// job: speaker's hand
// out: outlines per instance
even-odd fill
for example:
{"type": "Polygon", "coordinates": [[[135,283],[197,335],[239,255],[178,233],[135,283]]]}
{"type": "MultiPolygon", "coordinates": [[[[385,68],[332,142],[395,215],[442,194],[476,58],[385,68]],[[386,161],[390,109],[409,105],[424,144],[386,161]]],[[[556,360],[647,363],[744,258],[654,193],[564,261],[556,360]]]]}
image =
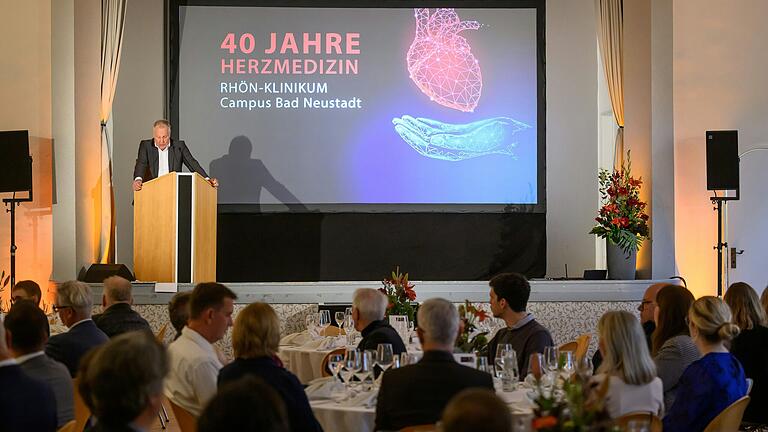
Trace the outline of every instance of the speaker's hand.
{"type": "Polygon", "coordinates": [[[133,190],[136,191],[140,191],[142,188],[142,180],[140,179],[135,179],[133,183],[133,190]]]}

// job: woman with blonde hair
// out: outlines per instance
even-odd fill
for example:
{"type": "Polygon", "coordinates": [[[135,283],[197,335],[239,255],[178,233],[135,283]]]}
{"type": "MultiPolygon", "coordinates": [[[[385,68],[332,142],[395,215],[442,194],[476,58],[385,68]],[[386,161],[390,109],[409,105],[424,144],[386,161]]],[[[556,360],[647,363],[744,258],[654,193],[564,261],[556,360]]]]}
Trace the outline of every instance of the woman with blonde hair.
{"type": "Polygon", "coordinates": [[[303,388],[297,377],[285,369],[277,356],[280,338],[280,323],[277,315],[269,304],[258,302],[246,306],[237,316],[233,327],[232,338],[235,360],[220,370],[218,378],[218,387],[245,376],[252,375],[261,379],[277,391],[284,401],[289,417],[291,431],[321,431],[322,429],[314,416],[303,388]]]}
{"type": "Polygon", "coordinates": [[[734,402],[746,394],[746,381],[742,367],[736,357],[729,353],[725,345],[740,333],[739,327],[731,322],[732,314],[727,304],[717,297],[705,296],[695,301],[688,312],[689,332],[702,355],[700,359],[692,363],[685,371],[680,379],[676,399],[663,420],[663,427],[666,432],[692,432],[703,431],[716,416],[734,402]]]}
{"type": "Polygon", "coordinates": [[[603,360],[594,379],[596,386],[608,385],[605,397],[605,405],[610,418],[616,418],[631,412],[649,412],[660,416],[663,411],[663,386],[661,381],[656,375],[656,368],[649,353],[642,327],[635,316],[625,311],[608,311],[599,319],[598,328],[600,349],[603,354],[603,360]]]}
{"type": "Polygon", "coordinates": [[[750,402],[743,416],[744,421],[752,423],[768,424],[768,397],[768,326],[766,314],[761,305],[756,292],[751,286],[743,282],[738,282],[731,285],[725,293],[724,300],[730,306],[733,316],[733,323],[739,326],[741,330],[740,334],[732,341],[730,352],[737,358],[744,368],[745,375],[753,380],[753,387],[750,393],[750,402]]]}

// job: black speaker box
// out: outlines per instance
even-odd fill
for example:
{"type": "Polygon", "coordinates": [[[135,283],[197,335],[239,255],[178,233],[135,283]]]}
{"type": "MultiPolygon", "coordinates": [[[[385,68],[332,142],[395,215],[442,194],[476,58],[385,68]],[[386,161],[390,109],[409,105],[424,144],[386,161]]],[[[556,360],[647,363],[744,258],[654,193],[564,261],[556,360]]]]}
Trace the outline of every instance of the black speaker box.
{"type": "Polygon", "coordinates": [[[21,131],[0,131],[0,192],[12,192],[31,191],[32,187],[32,160],[29,154],[29,148],[28,131],[25,130],[21,131]]]}
{"type": "Polygon", "coordinates": [[[84,282],[93,283],[102,283],[107,278],[111,276],[119,276],[133,282],[135,278],[127,267],[123,264],[92,264],[84,276],[84,282]]]}
{"type": "Polygon", "coordinates": [[[721,131],[706,131],[706,152],[707,186],[707,190],[737,190],[739,186],[738,131],[734,130],[725,130],[721,131]]]}

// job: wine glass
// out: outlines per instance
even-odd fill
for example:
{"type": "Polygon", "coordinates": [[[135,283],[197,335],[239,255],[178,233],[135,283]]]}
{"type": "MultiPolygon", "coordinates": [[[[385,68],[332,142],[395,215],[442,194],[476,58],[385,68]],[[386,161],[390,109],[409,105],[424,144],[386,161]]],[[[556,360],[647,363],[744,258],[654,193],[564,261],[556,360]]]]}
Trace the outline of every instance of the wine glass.
{"type": "Polygon", "coordinates": [[[305,321],[307,326],[307,330],[310,336],[313,338],[317,335],[317,328],[318,314],[314,313],[311,313],[306,316],[305,321]]]}
{"type": "Polygon", "coordinates": [[[333,354],[329,356],[328,367],[329,371],[331,372],[334,379],[340,379],[338,376],[341,368],[343,365],[344,360],[344,356],[340,354],[333,354]]]}
{"type": "Polygon", "coordinates": [[[345,317],[344,312],[338,311],[336,312],[335,313],[335,322],[336,322],[339,329],[342,329],[344,322],[345,317]]]}
{"type": "Polygon", "coordinates": [[[574,358],[574,353],[571,351],[564,351],[560,352],[559,359],[559,366],[562,374],[565,379],[570,378],[576,370],[576,366],[574,358]]]}
{"type": "Polygon", "coordinates": [[[586,355],[585,354],[582,358],[577,361],[577,365],[576,369],[577,373],[585,377],[591,377],[594,372],[594,368],[593,363],[591,358],[586,355]]]}
{"type": "Polygon", "coordinates": [[[359,367],[355,371],[354,375],[357,377],[361,384],[361,387],[365,385],[365,382],[369,376],[370,377],[373,371],[373,367],[374,351],[370,350],[360,352],[360,358],[359,367]]]}
{"type": "Polygon", "coordinates": [[[346,315],[344,322],[344,328],[346,329],[347,341],[347,345],[351,346],[354,342],[356,329],[355,330],[354,321],[351,315],[346,315]]]}
{"type": "Polygon", "coordinates": [[[543,354],[539,353],[531,353],[529,360],[529,366],[528,371],[538,380],[544,375],[545,371],[545,365],[544,358],[543,354]]]}
{"type": "Polygon", "coordinates": [[[519,372],[517,358],[517,354],[514,349],[510,349],[503,352],[502,356],[503,364],[502,387],[503,391],[514,391],[516,385],[519,380],[519,372]]]}
{"type": "Polygon", "coordinates": [[[361,359],[359,350],[353,349],[347,349],[345,353],[344,364],[341,373],[343,379],[348,389],[351,389],[351,380],[355,373],[355,371],[359,369],[361,359]]]}
{"type": "Polygon", "coordinates": [[[377,362],[380,367],[385,371],[390,368],[393,364],[394,360],[393,348],[391,344],[387,343],[378,344],[377,349],[377,362]]]}
{"type": "Polygon", "coordinates": [[[544,364],[545,368],[548,373],[555,373],[558,369],[558,348],[554,346],[549,346],[544,348],[544,364]]]}
{"type": "Polygon", "coordinates": [[[330,311],[326,309],[327,310],[321,310],[319,316],[319,323],[320,327],[322,327],[321,335],[327,335],[327,330],[326,332],[327,327],[331,325],[330,316],[330,311]]]}
{"type": "Polygon", "coordinates": [[[346,317],[351,317],[352,313],[352,307],[346,307],[344,312],[344,316],[346,320],[346,317]]]}

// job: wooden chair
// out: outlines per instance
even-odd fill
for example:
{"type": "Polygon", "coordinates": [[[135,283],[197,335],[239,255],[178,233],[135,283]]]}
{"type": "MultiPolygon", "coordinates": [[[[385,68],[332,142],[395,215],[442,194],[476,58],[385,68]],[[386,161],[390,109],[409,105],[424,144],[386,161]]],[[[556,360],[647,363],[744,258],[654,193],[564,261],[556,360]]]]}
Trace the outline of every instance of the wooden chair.
{"type": "Polygon", "coordinates": [[[320,332],[321,337],[322,336],[338,336],[344,334],[346,334],[343,330],[338,327],[334,326],[328,326],[328,327],[320,332]]]}
{"type": "Polygon", "coordinates": [[[180,432],[197,432],[197,420],[195,416],[190,412],[174,403],[172,400],[168,400],[171,406],[172,411],[176,419],[180,432]]]}
{"type": "Polygon", "coordinates": [[[436,424],[423,424],[425,425],[420,425],[408,426],[401,429],[400,428],[400,432],[433,432],[437,430],[436,424]]]}
{"type": "Polygon", "coordinates": [[[577,347],[575,353],[576,360],[578,361],[582,359],[587,355],[592,336],[590,333],[580,335],[577,339],[577,347]]]}
{"type": "Polygon", "coordinates": [[[748,395],[750,394],[754,383],[753,379],[749,378],[746,378],[747,388],[746,395],[748,395]]]}
{"type": "Polygon", "coordinates": [[[328,368],[330,356],[339,354],[343,356],[346,352],[346,348],[337,348],[327,354],[323,359],[321,363],[321,376],[325,377],[332,376],[328,368]]]}
{"type": "Polygon", "coordinates": [[[735,432],[739,431],[740,426],[744,411],[749,403],[750,397],[748,396],[744,396],[736,401],[721,412],[710,422],[704,430],[704,432],[735,432]]]}
{"type": "Polygon", "coordinates": [[[650,412],[631,412],[616,419],[616,425],[620,427],[623,430],[628,430],[629,421],[647,421],[649,425],[649,432],[662,432],[662,422],[659,417],[650,412]]]}
{"type": "Polygon", "coordinates": [[[157,341],[161,344],[164,344],[165,337],[169,323],[167,321],[159,330],[155,336],[157,341]]]}
{"type": "Polygon", "coordinates": [[[57,432],[74,432],[76,431],[75,426],[76,428],[76,420],[71,420],[60,428],[59,428],[57,432]]]}
{"type": "Polygon", "coordinates": [[[560,345],[558,349],[560,352],[569,351],[574,352],[574,357],[576,351],[578,347],[578,345],[577,341],[571,341],[564,344],[560,345]]]}
{"type": "Polygon", "coordinates": [[[79,386],[79,377],[75,377],[73,380],[74,398],[74,421],[75,423],[72,430],[77,431],[82,431],[85,427],[91,415],[90,409],[88,407],[85,403],[80,393],[79,386]]]}

